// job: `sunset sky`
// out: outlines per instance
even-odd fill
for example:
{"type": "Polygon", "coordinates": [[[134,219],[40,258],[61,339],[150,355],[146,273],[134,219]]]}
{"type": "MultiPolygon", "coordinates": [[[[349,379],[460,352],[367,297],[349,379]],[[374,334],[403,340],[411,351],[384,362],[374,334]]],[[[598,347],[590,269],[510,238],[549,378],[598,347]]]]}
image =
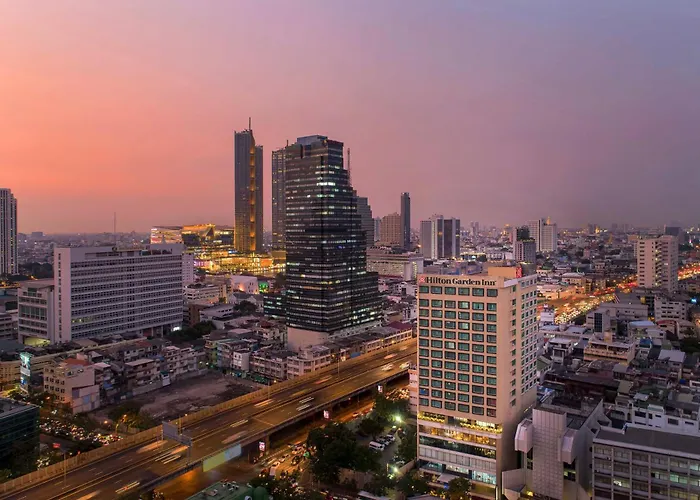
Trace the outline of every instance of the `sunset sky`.
{"type": "Polygon", "coordinates": [[[120,231],[146,230],[153,225],[207,222],[233,224],[233,131],[245,128],[251,116],[256,139],[265,147],[265,226],[270,228],[270,152],[301,135],[322,134],[344,142],[352,151],[352,179],[360,194],[369,198],[375,217],[399,210],[400,192],[411,192],[413,224],[435,212],[488,224],[518,223],[545,215],[565,226],[611,222],[653,225],[673,222],[700,223],[700,0],[538,0],[528,1],[414,0],[32,0],[0,0],[0,187],[11,188],[19,200],[20,231],[109,231],[117,211],[120,231]]]}

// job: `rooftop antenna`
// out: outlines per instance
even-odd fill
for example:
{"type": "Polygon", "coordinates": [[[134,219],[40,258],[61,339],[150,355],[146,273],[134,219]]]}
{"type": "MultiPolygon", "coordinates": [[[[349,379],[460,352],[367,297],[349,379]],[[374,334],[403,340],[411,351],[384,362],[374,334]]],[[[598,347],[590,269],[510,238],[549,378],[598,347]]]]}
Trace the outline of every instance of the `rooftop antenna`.
{"type": "Polygon", "coordinates": [[[114,212],[113,219],[113,229],[114,241],[115,247],[117,244],[117,217],[116,212],[114,212]]]}
{"type": "Polygon", "coordinates": [[[249,119],[249,130],[252,130],[252,120],[250,116],[249,119]]]}
{"type": "Polygon", "coordinates": [[[351,153],[350,148],[347,148],[347,162],[348,180],[350,184],[352,184],[351,179],[351,153]]]}

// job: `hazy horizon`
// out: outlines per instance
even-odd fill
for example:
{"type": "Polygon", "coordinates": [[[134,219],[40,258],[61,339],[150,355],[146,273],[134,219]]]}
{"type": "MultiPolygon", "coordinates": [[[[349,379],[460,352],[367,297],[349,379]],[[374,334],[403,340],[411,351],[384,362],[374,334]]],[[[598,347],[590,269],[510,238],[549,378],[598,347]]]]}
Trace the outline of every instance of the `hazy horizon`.
{"type": "Polygon", "coordinates": [[[19,229],[23,232],[111,232],[114,212],[118,215],[118,230],[146,232],[152,226],[210,222],[233,225],[233,133],[246,128],[250,117],[257,142],[265,147],[265,229],[271,226],[270,152],[303,135],[324,134],[352,149],[352,180],[360,195],[368,197],[376,218],[399,210],[400,193],[411,192],[413,225],[435,213],[488,224],[520,224],[537,217],[550,217],[562,227],[579,227],[586,223],[654,226],[699,223],[700,103],[700,2],[638,0],[505,2],[389,0],[306,0],[303,5],[279,0],[223,2],[108,0],[89,2],[74,0],[19,2],[0,0],[0,30],[10,42],[0,46],[0,187],[10,188],[19,200],[19,229]]]}

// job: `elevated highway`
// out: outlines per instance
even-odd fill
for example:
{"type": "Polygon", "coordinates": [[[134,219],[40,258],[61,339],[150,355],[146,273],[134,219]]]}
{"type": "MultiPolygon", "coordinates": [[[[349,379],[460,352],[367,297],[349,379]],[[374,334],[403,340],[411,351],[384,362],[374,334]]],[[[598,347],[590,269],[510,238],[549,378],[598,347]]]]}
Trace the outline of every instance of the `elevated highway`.
{"type": "Polygon", "coordinates": [[[238,444],[244,446],[252,442],[264,439],[271,434],[363,391],[402,375],[407,371],[406,364],[415,362],[416,352],[415,339],[331,367],[307,377],[301,383],[281,384],[277,391],[262,391],[242,404],[225,411],[216,412],[196,422],[183,424],[183,432],[192,438],[193,442],[189,455],[185,447],[173,441],[154,438],[99,460],[85,463],[62,474],[0,494],[0,499],[52,499],[87,500],[91,498],[117,498],[122,493],[131,493],[148,485],[154,485],[166,478],[171,478],[199,466],[203,460],[238,444]]]}

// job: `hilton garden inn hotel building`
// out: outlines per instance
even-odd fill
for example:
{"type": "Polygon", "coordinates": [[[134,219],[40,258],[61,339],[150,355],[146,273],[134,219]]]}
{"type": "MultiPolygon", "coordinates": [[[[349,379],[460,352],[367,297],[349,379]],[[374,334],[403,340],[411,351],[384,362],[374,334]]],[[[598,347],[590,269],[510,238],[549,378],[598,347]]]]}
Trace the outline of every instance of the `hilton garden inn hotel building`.
{"type": "Polygon", "coordinates": [[[536,400],[536,275],[523,276],[522,267],[490,267],[481,274],[454,276],[421,274],[418,278],[419,327],[418,334],[418,457],[421,470],[434,483],[445,484],[457,476],[468,477],[473,484],[472,496],[476,498],[501,498],[500,480],[502,471],[515,466],[514,434],[524,412],[536,400]]]}

